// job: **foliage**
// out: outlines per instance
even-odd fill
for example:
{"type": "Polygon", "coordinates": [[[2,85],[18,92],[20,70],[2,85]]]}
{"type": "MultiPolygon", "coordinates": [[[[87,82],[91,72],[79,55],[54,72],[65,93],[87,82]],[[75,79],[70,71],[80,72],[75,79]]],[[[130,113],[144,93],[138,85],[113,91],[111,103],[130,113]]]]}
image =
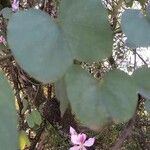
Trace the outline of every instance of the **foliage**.
{"type": "Polygon", "coordinates": [[[68,67],[71,66],[72,62],[72,58],[68,47],[59,28],[55,23],[53,19],[48,16],[49,15],[39,10],[33,9],[28,10],[20,11],[16,13],[10,18],[7,30],[8,30],[7,37],[8,39],[8,43],[17,61],[24,70],[26,70],[29,74],[42,82],[53,82],[57,80],[62,76],[63,76],[68,67]],[[63,59],[63,64],[62,62],[63,59]]]}
{"type": "Polygon", "coordinates": [[[2,149],[14,150],[18,149],[18,142],[17,123],[17,119],[15,107],[14,101],[14,97],[11,89],[9,84],[8,83],[6,78],[5,78],[3,73],[1,71],[0,76],[0,110],[0,121],[1,119],[0,128],[0,133],[1,131],[0,138],[0,144],[2,149]],[[8,143],[9,140],[9,145],[8,143]]]}
{"type": "MultiPolygon", "coordinates": [[[[58,137],[60,141],[65,137],[64,143],[65,147],[69,145],[68,135],[66,135],[66,129],[68,134],[69,123],[66,125],[63,121],[68,119],[72,123],[74,128],[82,126],[87,127],[91,129],[98,130],[108,123],[114,122],[126,124],[122,133],[119,137],[121,141],[118,142],[115,135],[116,144],[111,149],[117,149],[121,148],[123,141],[131,135],[131,131],[138,117],[138,110],[141,104],[145,103],[147,111],[149,110],[150,88],[149,81],[150,71],[146,62],[140,57],[146,65],[138,69],[136,66],[136,52],[137,48],[150,46],[150,37],[149,30],[150,24],[149,15],[149,5],[146,7],[146,2],[139,0],[142,10],[133,9],[131,8],[124,11],[121,17],[119,13],[124,7],[132,7],[136,1],[132,0],[123,2],[122,0],[110,3],[109,6],[105,5],[105,1],[97,0],[63,0],[59,2],[57,1],[53,4],[60,4],[52,8],[50,13],[51,2],[42,1],[41,5],[34,5],[28,2],[29,6],[23,5],[20,0],[20,9],[18,4],[16,10],[12,11],[13,7],[9,8],[2,4],[3,8],[0,13],[1,15],[1,36],[6,38],[7,45],[0,43],[1,55],[1,68],[6,74],[14,89],[15,95],[14,97],[6,80],[1,74],[0,83],[1,87],[0,102],[0,128],[1,136],[0,143],[3,149],[14,150],[18,149],[17,138],[17,118],[15,111],[14,104],[12,98],[16,98],[18,109],[19,130],[21,130],[20,139],[20,150],[25,148],[34,149],[39,141],[43,142],[42,135],[47,127],[51,124],[51,128],[58,131],[58,137]],[[118,41],[113,41],[119,33],[124,33],[127,39],[123,45],[128,47],[134,53],[135,57],[134,72],[131,76],[120,70],[115,59],[117,53],[114,54],[114,46],[118,41]],[[93,70],[89,69],[86,65],[94,62],[93,70]],[[55,10],[57,13],[57,18],[51,17],[56,15],[50,14],[55,10]],[[30,6],[39,6],[35,8],[28,8],[30,6]],[[96,76],[92,71],[96,68],[96,76]],[[75,116],[71,115],[71,111],[67,114],[70,109],[75,116]],[[11,143],[10,145],[5,142],[9,140],[11,143]],[[28,137],[32,137],[29,142],[28,137]]],[[[39,142],[39,149],[42,149],[39,142]]],[[[123,50],[125,54],[127,48],[123,50]]],[[[121,47],[117,52],[120,53],[121,47]]],[[[8,2],[7,6],[11,5],[8,2]]]]}
{"type": "Polygon", "coordinates": [[[75,66],[75,67],[70,69],[66,75],[65,78],[66,83],[66,87],[68,95],[73,111],[77,113],[77,116],[82,120],[84,124],[89,126],[92,128],[96,128],[100,125],[107,121],[111,118],[120,122],[126,121],[134,114],[137,102],[136,89],[136,87],[128,75],[118,70],[110,71],[105,77],[105,78],[100,81],[99,82],[94,79],[91,78],[86,72],[75,66]],[[100,117],[95,117],[95,116],[99,116],[100,117]],[[87,112],[88,109],[88,114],[87,112]]]}
{"type": "Polygon", "coordinates": [[[76,0],[76,2],[73,1],[75,0],[63,0],[60,4],[60,9],[58,19],[59,19],[59,23],[62,27],[62,29],[73,53],[75,54],[75,58],[76,58],[83,61],[90,61],[90,62],[99,60],[110,56],[112,51],[112,32],[111,32],[107,17],[107,13],[103,6],[101,2],[96,0],[76,0]]]}
{"type": "Polygon", "coordinates": [[[31,113],[26,116],[26,119],[29,126],[31,128],[35,127],[35,125],[41,126],[39,125],[42,123],[42,119],[40,114],[37,110],[33,110],[31,113]]]}

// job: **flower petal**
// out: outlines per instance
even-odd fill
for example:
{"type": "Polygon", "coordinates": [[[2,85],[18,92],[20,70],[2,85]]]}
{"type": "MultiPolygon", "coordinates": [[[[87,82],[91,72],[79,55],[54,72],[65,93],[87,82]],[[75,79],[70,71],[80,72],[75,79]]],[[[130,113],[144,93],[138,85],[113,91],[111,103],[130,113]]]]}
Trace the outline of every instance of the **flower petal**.
{"type": "Polygon", "coordinates": [[[12,11],[15,12],[19,10],[19,0],[13,0],[12,5],[12,11]]]}
{"type": "Polygon", "coordinates": [[[77,133],[75,129],[70,126],[70,134],[73,135],[73,134],[77,135],[77,133]]]}
{"type": "Polygon", "coordinates": [[[95,142],[95,138],[89,138],[89,139],[85,141],[83,145],[87,147],[91,147],[94,143],[95,142]]]}
{"type": "Polygon", "coordinates": [[[75,145],[79,145],[80,143],[80,139],[79,141],[78,135],[72,134],[71,137],[71,142],[75,145]]]}
{"type": "MultiPolygon", "coordinates": [[[[74,146],[69,149],[70,150],[80,150],[81,147],[79,146],[74,146]]],[[[86,150],[86,149],[85,148],[85,150],[86,150]]]]}
{"type": "Polygon", "coordinates": [[[81,133],[79,134],[78,135],[78,139],[81,144],[83,144],[85,141],[87,137],[86,134],[82,133],[81,133]]]}

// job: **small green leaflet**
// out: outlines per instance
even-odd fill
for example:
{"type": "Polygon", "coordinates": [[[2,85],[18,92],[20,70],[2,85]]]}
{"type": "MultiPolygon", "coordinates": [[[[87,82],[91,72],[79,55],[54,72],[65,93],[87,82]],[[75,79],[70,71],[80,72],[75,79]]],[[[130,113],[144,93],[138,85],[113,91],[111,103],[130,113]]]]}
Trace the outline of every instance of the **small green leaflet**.
{"type": "Polygon", "coordinates": [[[42,122],[42,118],[40,114],[37,110],[33,110],[30,114],[27,114],[26,119],[28,124],[30,128],[34,128],[36,124],[37,125],[39,126],[42,122]]]}

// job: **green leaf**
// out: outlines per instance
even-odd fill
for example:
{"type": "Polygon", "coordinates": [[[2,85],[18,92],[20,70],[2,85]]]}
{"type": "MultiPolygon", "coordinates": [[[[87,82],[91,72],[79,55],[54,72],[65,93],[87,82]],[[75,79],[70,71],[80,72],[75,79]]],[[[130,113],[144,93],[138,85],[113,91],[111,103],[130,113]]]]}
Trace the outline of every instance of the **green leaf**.
{"type": "Polygon", "coordinates": [[[133,74],[133,78],[135,82],[138,86],[137,92],[139,93],[146,98],[150,99],[150,83],[149,85],[150,81],[150,68],[144,67],[137,69],[133,74]]]}
{"type": "Polygon", "coordinates": [[[20,11],[14,14],[9,21],[7,31],[8,29],[8,43],[16,59],[19,64],[25,71],[38,80],[43,82],[46,83],[50,82],[54,82],[63,76],[66,71],[71,64],[72,64],[72,58],[71,53],[69,50],[68,45],[63,37],[63,35],[61,32],[60,28],[56,25],[54,21],[49,15],[44,12],[40,10],[33,9],[29,9],[29,10],[20,11]]]}
{"type": "Polygon", "coordinates": [[[55,83],[55,92],[56,96],[60,103],[60,106],[61,116],[63,116],[65,112],[69,105],[69,102],[66,89],[66,85],[63,77],[62,79],[61,79],[55,83]]]}
{"type": "Polygon", "coordinates": [[[31,116],[32,114],[32,118],[35,124],[40,125],[42,123],[42,119],[40,114],[37,110],[33,110],[35,111],[32,111],[31,116]]]}
{"type": "Polygon", "coordinates": [[[14,96],[10,87],[10,86],[2,73],[1,71],[0,76],[0,149],[5,150],[17,150],[18,148],[18,141],[17,124],[17,117],[16,113],[15,104],[14,96]]]}
{"type": "Polygon", "coordinates": [[[26,119],[28,124],[30,128],[34,128],[35,125],[39,125],[39,127],[42,122],[42,118],[40,114],[37,110],[33,110],[30,114],[27,114],[26,119]]]}
{"type": "Polygon", "coordinates": [[[31,114],[27,114],[26,116],[26,120],[28,124],[29,127],[32,128],[33,128],[35,124],[33,118],[32,120],[32,115],[31,114]]]}
{"type": "Polygon", "coordinates": [[[25,131],[21,131],[19,137],[20,150],[24,150],[26,146],[29,146],[30,144],[29,138],[28,137],[25,131]]]}
{"type": "Polygon", "coordinates": [[[122,29],[126,36],[127,36],[128,44],[128,45],[132,45],[132,48],[141,47],[146,47],[150,46],[150,23],[148,19],[142,14],[140,10],[132,9],[126,9],[122,16],[121,23],[122,29]]]}
{"type": "Polygon", "coordinates": [[[7,7],[3,8],[0,12],[1,16],[2,14],[5,19],[10,19],[13,13],[12,9],[7,7]]]}
{"type": "Polygon", "coordinates": [[[73,53],[77,59],[85,61],[96,61],[100,59],[103,59],[111,55],[112,51],[112,45],[113,41],[112,34],[108,21],[108,15],[102,4],[100,0],[75,0],[77,1],[71,0],[62,0],[60,4],[60,8],[59,19],[61,27],[68,42],[73,53]]]}
{"type": "Polygon", "coordinates": [[[73,110],[79,118],[81,122],[88,126],[92,128],[96,128],[103,124],[107,121],[111,119],[113,119],[119,122],[125,121],[129,120],[132,116],[134,114],[137,102],[136,89],[136,87],[132,81],[132,79],[127,74],[123,72],[118,70],[110,71],[110,72],[106,74],[105,78],[99,81],[98,81],[94,79],[82,69],[75,66],[76,67],[73,67],[66,73],[65,78],[67,89],[67,93],[73,110]]]}

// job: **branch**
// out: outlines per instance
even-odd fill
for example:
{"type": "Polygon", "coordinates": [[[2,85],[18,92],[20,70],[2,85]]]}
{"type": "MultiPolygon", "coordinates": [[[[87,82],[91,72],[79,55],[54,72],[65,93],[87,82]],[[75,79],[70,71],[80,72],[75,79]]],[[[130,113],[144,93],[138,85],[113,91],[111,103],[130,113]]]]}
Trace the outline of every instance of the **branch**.
{"type": "Polygon", "coordinates": [[[132,50],[134,54],[136,54],[147,67],[148,67],[148,65],[146,61],[137,53],[136,49],[134,49],[132,50]]]}

